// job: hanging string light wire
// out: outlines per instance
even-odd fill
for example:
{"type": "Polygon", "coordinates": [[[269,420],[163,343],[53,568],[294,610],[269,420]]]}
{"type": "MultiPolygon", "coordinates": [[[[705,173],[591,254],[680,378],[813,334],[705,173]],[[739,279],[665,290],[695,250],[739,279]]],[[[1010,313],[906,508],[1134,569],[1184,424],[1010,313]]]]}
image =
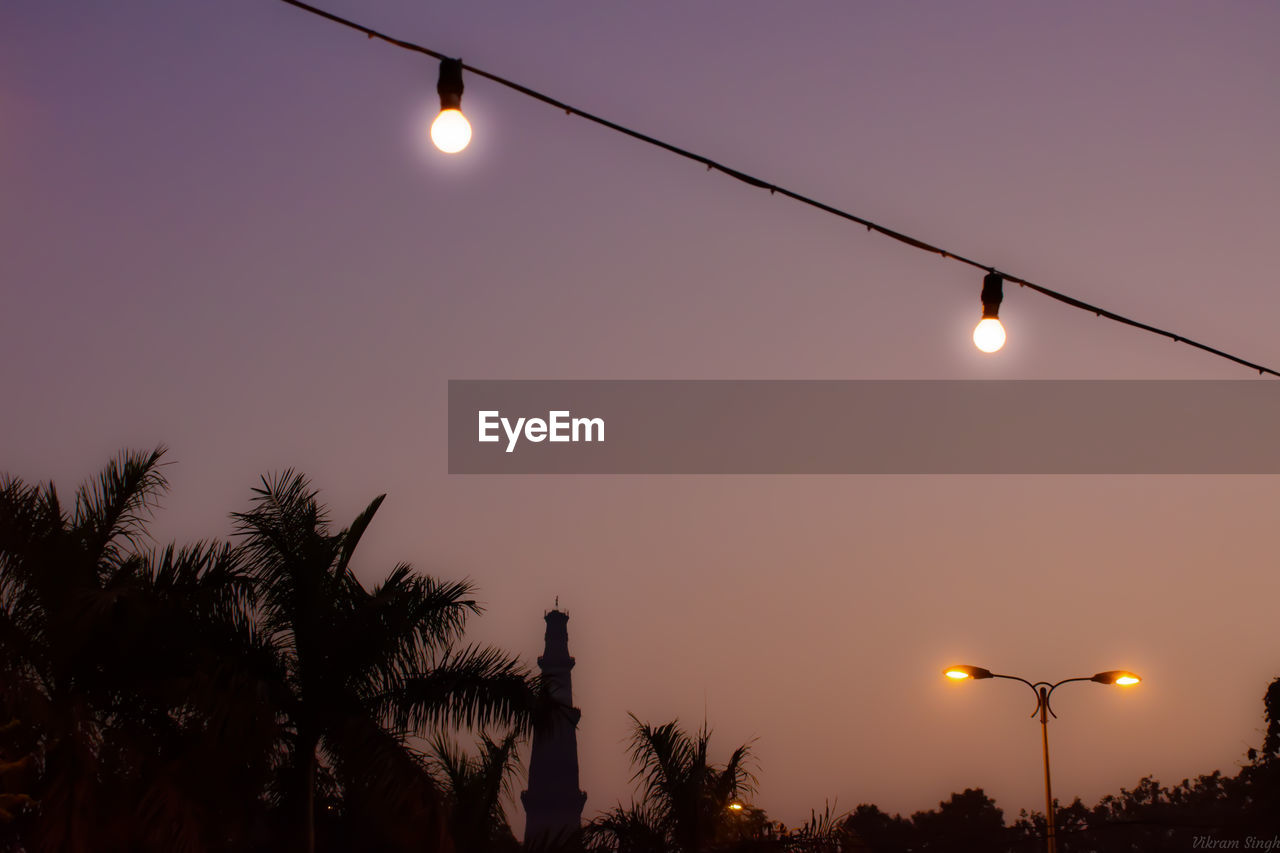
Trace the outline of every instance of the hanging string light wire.
{"type": "MultiPolygon", "coordinates": [[[[792,200],[863,226],[870,232],[875,232],[920,250],[979,269],[1059,302],[1109,320],[1168,338],[1264,374],[1280,377],[1280,372],[1179,334],[1131,318],[1092,304],[952,251],[943,248],[725,165],[695,152],[685,149],[587,112],[547,95],[482,69],[461,62],[463,70],[578,117],[703,165],[710,171],[716,171],[749,185],[792,200]]],[[[426,55],[438,60],[455,59],[424,46],[396,38],[298,0],[280,1],[397,47],[426,55]]]]}

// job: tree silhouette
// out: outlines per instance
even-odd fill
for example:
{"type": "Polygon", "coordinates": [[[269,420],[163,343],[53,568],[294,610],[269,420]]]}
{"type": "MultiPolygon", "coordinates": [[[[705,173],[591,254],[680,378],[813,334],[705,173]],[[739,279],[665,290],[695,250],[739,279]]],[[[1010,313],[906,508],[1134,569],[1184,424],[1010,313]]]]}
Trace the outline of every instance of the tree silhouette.
{"type": "Polygon", "coordinates": [[[353,552],[382,499],[378,499],[346,529],[330,533],[325,511],[303,477],[290,473],[263,482],[249,511],[234,515],[240,545],[210,543],[154,549],[145,524],[166,486],[159,449],[120,454],[64,508],[55,486],[0,478],[0,720],[17,719],[0,743],[0,849],[86,853],[316,849],[315,826],[327,829],[326,850],[345,837],[362,850],[416,850],[445,839],[441,792],[409,737],[444,726],[502,724],[522,733],[555,706],[518,661],[495,649],[461,645],[467,616],[480,612],[469,585],[415,576],[407,565],[396,566],[378,586],[367,590],[351,570],[353,552]]]}
{"type": "Polygon", "coordinates": [[[914,842],[914,828],[909,820],[897,815],[889,815],[873,804],[859,804],[845,820],[845,827],[855,839],[851,849],[873,853],[886,853],[910,849],[914,842]]]}
{"type": "Polygon", "coordinates": [[[751,757],[749,744],[737,747],[723,766],[709,763],[710,732],[705,725],[693,734],[683,731],[676,720],[655,727],[644,723],[632,715],[631,761],[636,770],[632,780],[640,785],[641,803],[628,809],[618,808],[593,824],[588,835],[595,848],[640,852],[661,839],[662,849],[691,853],[707,850],[731,836],[734,816],[729,804],[754,791],[755,779],[749,769],[751,757]]]}
{"type": "Polygon", "coordinates": [[[502,800],[511,796],[511,779],[521,765],[516,749],[520,737],[513,731],[497,742],[481,732],[479,754],[473,757],[465,753],[456,742],[441,732],[433,738],[431,766],[444,786],[449,815],[449,833],[456,853],[494,853],[505,850],[516,850],[519,846],[507,820],[502,800]]]}
{"type": "Polygon", "coordinates": [[[921,849],[958,851],[985,851],[999,848],[1005,841],[1006,832],[1002,812],[981,788],[966,789],[962,792],[954,793],[935,810],[918,812],[912,816],[921,849]]]}
{"type": "Polygon", "coordinates": [[[384,498],[380,495],[346,528],[331,534],[326,510],[304,476],[288,471],[254,489],[253,509],[233,516],[242,551],[259,590],[254,625],[272,651],[274,683],[269,685],[283,729],[276,800],[292,813],[301,850],[315,850],[316,799],[322,764],[344,797],[344,809],[381,816],[371,825],[418,837],[443,837],[443,800],[421,757],[408,743],[409,732],[430,726],[499,724],[522,730],[532,725],[538,687],[518,661],[495,649],[459,645],[468,615],[481,612],[468,582],[447,583],[413,574],[408,564],[397,565],[374,589],[366,589],[351,569],[352,555],[384,498]]]}
{"type": "Polygon", "coordinates": [[[845,849],[877,853],[898,853],[902,851],[942,850],[958,852],[1006,850],[1009,833],[1004,824],[1002,812],[980,787],[953,794],[935,810],[915,812],[910,819],[885,813],[874,805],[860,804],[842,823],[851,841],[845,849]]]}
{"type": "MultiPolygon", "coordinates": [[[[54,486],[0,479],[0,850],[123,853],[310,850],[397,853],[410,850],[513,851],[517,845],[501,808],[520,736],[567,710],[512,656],[462,642],[468,617],[480,612],[470,584],[438,581],[399,564],[370,588],[353,571],[354,553],[383,499],[377,498],[344,529],[331,531],[326,510],[305,478],[291,471],[262,481],[247,512],[233,514],[237,543],[152,546],[145,525],[166,486],[159,449],[120,454],[65,507],[54,486]],[[499,741],[481,733],[479,755],[469,756],[442,732],[492,726],[509,732],[499,741]],[[433,754],[419,753],[414,737],[432,735],[433,754]]],[[[805,825],[791,831],[751,804],[728,808],[754,790],[749,744],[735,748],[724,765],[711,764],[708,728],[689,733],[675,721],[652,727],[634,717],[630,752],[639,801],[602,814],[579,835],[545,844],[546,852],[591,849],[613,853],[896,853],[900,851],[1036,851],[1044,844],[1044,816],[1026,812],[1010,827],[982,789],[968,789],[908,819],[863,804],[847,816],[815,811],[805,825]]],[[[1191,849],[1200,836],[1241,842],[1280,835],[1280,681],[1277,677],[1264,694],[1265,735],[1233,775],[1215,771],[1166,787],[1149,777],[1089,807],[1077,800],[1056,810],[1060,853],[1191,849]]]]}
{"type": "Polygon", "coordinates": [[[100,689],[102,667],[111,665],[97,642],[109,626],[113,601],[129,571],[128,549],[143,535],[144,517],[165,485],[159,467],[162,448],[147,456],[126,454],[111,463],[94,484],[81,487],[70,512],[64,509],[53,484],[33,486],[8,476],[0,485],[0,638],[3,642],[1,690],[6,713],[28,721],[30,742],[40,741],[41,788],[39,796],[44,814],[65,816],[67,825],[61,834],[50,825],[50,846],[59,843],[71,851],[89,849],[77,826],[71,804],[91,807],[99,791],[94,783],[101,735],[95,713],[110,707],[111,696],[100,689]]]}
{"type": "MultiPolygon", "coordinates": [[[[40,806],[22,832],[29,849],[77,851],[145,848],[189,850],[201,844],[201,827],[211,811],[234,806],[234,798],[209,786],[235,772],[250,780],[253,768],[215,749],[198,749],[197,742],[208,742],[214,718],[192,704],[189,695],[212,695],[211,623],[226,622],[215,634],[230,642],[238,624],[229,615],[242,605],[247,583],[227,546],[205,545],[150,551],[144,525],[166,485],[161,466],[163,447],[147,453],[124,452],[75,494],[73,505],[65,509],[53,484],[30,485],[9,476],[0,481],[0,713],[19,718],[18,749],[32,756],[35,773],[31,794],[40,806]],[[202,786],[180,785],[181,776],[200,777],[202,786]],[[172,601],[181,599],[181,618],[173,614],[172,601]],[[203,768],[194,764],[201,755],[209,759],[203,768]]],[[[224,683],[217,692],[228,697],[233,689],[224,683]]]]}
{"type": "Polygon", "coordinates": [[[629,807],[624,807],[620,804],[602,814],[590,822],[584,832],[586,847],[594,853],[665,853],[670,849],[669,831],[662,816],[642,803],[634,803],[629,807]]]}

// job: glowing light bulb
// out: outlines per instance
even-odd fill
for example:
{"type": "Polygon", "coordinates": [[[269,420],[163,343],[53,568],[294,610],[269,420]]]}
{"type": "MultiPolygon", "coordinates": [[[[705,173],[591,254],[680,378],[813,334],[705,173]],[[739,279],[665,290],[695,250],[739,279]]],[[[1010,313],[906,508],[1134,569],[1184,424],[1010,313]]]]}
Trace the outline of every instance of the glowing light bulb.
{"type": "Polygon", "coordinates": [[[986,353],[993,353],[1001,349],[1006,341],[1006,335],[1003,325],[997,318],[989,317],[981,320],[974,329],[973,336],[974,343],[979,350],[986,353]]]}
{"type": "Polygon", "coordinates": [[[466,148],[471,139],[472,130],[469,122],[458,108],[450,108],[442,110],[432,124],[430,130],[430,134],[433,144],[442,152],[451,154],[459,152],[466,148]]]}
{"type": "Polygon", "coordinates": [[[958,669],[953,669],[945,672],[945,675],[949,678],[958,680],[965,679],[970,677],[969,673],[958,669]]]}
{"type": "Polygon", "coordinates": [[[1091,680],[1103,684],[1110,684],[1126,686],[1137,684],[1141,682],[1141,678],[1137,675],[1128,671],[1106,671],[1094,675],[1091,680]]]}
{"type": "Polygon", "coordinates": [[[460,108],[464,85],[462,77],[463,66],[460,59],[441,59],[437,88],[440,99],[441,111],[431,125],[430,136],[435,146],[444,153],[458,153],[467,147],[472,135],[472,130],[469,122],[462,113],[460,108]]]}

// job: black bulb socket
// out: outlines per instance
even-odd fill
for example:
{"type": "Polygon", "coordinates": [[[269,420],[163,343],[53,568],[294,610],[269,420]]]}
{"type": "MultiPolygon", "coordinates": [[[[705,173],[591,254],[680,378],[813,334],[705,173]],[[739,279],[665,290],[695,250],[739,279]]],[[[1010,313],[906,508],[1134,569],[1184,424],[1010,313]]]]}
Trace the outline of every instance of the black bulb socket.
{"type": "Polygon", "coordinates": [[[1003,277],[993,272],[984,276],[981,298],[983,309],[983,319],[998,319],[998,312],[1003,296],[1003,277]]]}
{"type": "Polygon", "coordinates": [[[446,59],[441,60],[437,88],[441,104],[441,110],[454,109],[459,109],[464,88],[462,76],[463,65],[460,59],[446,59]]]}

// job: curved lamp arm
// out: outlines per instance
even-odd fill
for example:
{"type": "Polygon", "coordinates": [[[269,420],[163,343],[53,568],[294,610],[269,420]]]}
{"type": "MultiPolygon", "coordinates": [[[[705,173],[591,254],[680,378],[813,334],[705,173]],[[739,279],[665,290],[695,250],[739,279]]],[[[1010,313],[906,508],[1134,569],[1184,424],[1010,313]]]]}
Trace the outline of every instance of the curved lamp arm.
{"type": "Polygon", "coordinates": [[[990,677],[999,678],[1018,681],[1025,684],[1032,689],[1036,697],[1036,706],[1031,715],[1033,717],[1040,713],[1042,702],[1051,715],[1053,710],[1048,709],[1047,700],[1047,694],[1042,694],[1041,689],[1042,686],[1047,686],[1046,682],[1039,682],[1033,683],[1028,680],[1021,677],[1001,674],[991,673],[990,677]]]}
{"type": "Polygon", "coordinates": [[[1067,683],[1085,681],[1093,681],[1097,677],[1075,677],[1064,679],[1049,686],[1046,682],[1047,690],[1044,695],[1044,700],[1046,708],[1051,716],[1056,719],[1057,717],[1050,704],[1052,693],[1060,686],[1067,683]]]}

